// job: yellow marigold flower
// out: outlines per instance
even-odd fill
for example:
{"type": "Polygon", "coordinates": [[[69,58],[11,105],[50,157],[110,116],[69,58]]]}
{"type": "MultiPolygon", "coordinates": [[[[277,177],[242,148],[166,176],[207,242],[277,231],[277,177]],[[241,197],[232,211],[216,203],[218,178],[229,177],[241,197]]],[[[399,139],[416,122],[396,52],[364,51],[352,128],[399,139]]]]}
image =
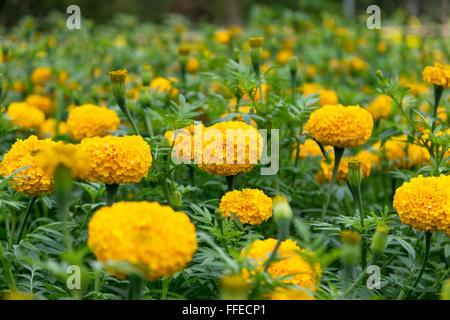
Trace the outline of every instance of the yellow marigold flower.
{"type": "MultiPolygon", "coordinates": [[[[318,144],[312,139],[306,139],[304,144],[300,145],[299,159],[304,159],[309,156],[312,157],[320,156],[322,157],[323,155],[321,150],[318,144]]],[[[294,149],[292,153],[292,157],[294,160],[297,153],[296,149],[298,144],[294,144],[294,149]]],[[[329,146],[325,146],[324,148],[327,153],[332,152],[333,148],[329,146]]]]}
{"type": "Polygon", "coordinates": [[[134,183],[138,182],[147,175],[149,167],[151,166],[152,158],[149,145],[144,140],[141,136],[132,135],[134,136],[114,137],[112,136],[87,138],[83,139],[80,144],[81,148],[89,154],[90,158],[90,167],[82,178],[89,181],[102,182],[109,184],[134,183]]]}
{"type": "Polygon", "coordinates": [[[408,165],[411,167],[415,165],[417,165],[421,166],[427,163],[430,163],[430,155],[428,151],[425,147],[415,144],[409,144],[407,149],[408,165]]]}
{"type": "Polygon", "coordinates": [[[31,106],[25,102],[14,102],[9,105],[7,112],[7,116],[11,119],[11,123],[18,126],[35,129],[38,129],[45,120],[45,114],[39,109],[35,107],[31,106]]]}
{"type": "Polygon", "coordinates": [[[221,199],[220,204],[220,210],[224,216],[230,218],[231,216],[231,212],[236,215],[240,222],[244,224],[258,225],[267,220],[272,216],[272,199],[266,195],[265,195],[263,191],[258,189],[244,189],[241,191],[235,190],[227,192],[221,199]]]}
{"type": "Polygon", "coordinates": [[[4,293],[3,298],[3,300],[34,300],[34,297],[30,294],[26,292],[14,290],[15,291],[12,291],[4,293]]]}
{"type": "Polygon", "coordinates": [[[385,53],[387,50],[387,46],[385,42],[378,42],[377,45],[377,49],[379,53],[385,53]]]}
{"type": "Polygon", "coordinates": [[[186,66],[186,71],[189,73],[194,73],[200,70],[200,62],[194,57],[192,57],[188,59],[186,66]]]}
{"type": "Polygon", "coordinates": [[[289,60],[294,54],[292,50],[288,49],[284,49],[280,51],[279,51],[277,55],[277,62],[280,64],[286,64],[289,60]]]}
{"type": "Polygon", "coordinates": [[[249,43],[250,47],[255,48],[260,48],[262,47],[264,42],[264,38],[262,37],[253,37],[249,38],[249,43]]]}
{"type": "Polygon", "coordinates": [[[189,55],[192,50],[191,44],[183,43],[178,46],[178,52],[179,54],[184,56],[189,55]]]}
{"type": "Polygon", "coordinates": [[[126,81],[128,76],[128,73],[127,69],[122,69],[124,70],[118,69],[120,70],[110,71],[109,73],[111,82],[116,83],[121,83],[126,81]]]}
{"type": "Polygon", "coordinates": [[[450,235],[450,176],[442,175],[438,177],[424,177],[420,175],[409,182],[405,182],[402,186],[397,189],[394,196],[393,206],[399,215],[401,222],[409,225],[418,230],[424,230],[432,232],[440,230],[450,235]]]}
{"type": "Polygon", "coordinates": [[[351,58],[345,60],[344,63],[345,68],[346,66],[347,72],[354,72],[356,73],[368,70],[369,68],[369,66],[367,62],[358,57],[349,57],[351,58]]]}
{"type": "Polygon", "coordinates": [[[27,103],[32,106],[37,108],[44,112],[45,114],[49,114],[54,110],[54,106],[50,98],[40,95],[33,94],[33,95],[28,96],[25,101],[27,103]]]}
{"type": "MultiPolygon", "coordinates": [[[[301,249],[291,238],[281,242],[277,252],[278,256],[283,260],[272,262],[267,270],[273,277],[290,276],[290,278],[283,280],[284,283],[293,284],[315,291],[319,283],[321,274],[321,269],[319,263],[315,262],[315,257],[314,253],[301,249]]],[[[241,252],[241,256],[245,256],[250,259],[253,264],[258,270],[262,271],[266,261],[272,252],[277,242],[276,239],[270,238],[265,240],[256,240],[247,247],[243,248],[241,252]]],[[[244,269],[243,274],[246,278],[253,276],[253,270],[244,269]]]]}
{"type": "Polygon", "coordinates": [[[392,100],[392,98],[386,95],[378,95],[376,98],[367,105],[366,110],[369,111],[374,119],[385,119],[389,117],[391,112],[392,100]]]}
{"type": "Polygon", "coordinates": [[[214,37],[217,42],[224,44],[228,43],[230,40],[230,34],[229,30],[219,30],[214,33],[214,37]]]}
{"type": "MultiPolygon", "coordinates": [[[[43,135],[45,137],[54,137],[55,135],[56,123],[56,119],[52,118],[49,118],[43,122],[40,127],[40,131],[43,135]]],[[[66,123],[62,121],[59,124],[59,134],[62,135],[66,134],[68,132],[68,128],[66,123]]]]}
{"type": "Polygon", "coordinates": [[[231,121],[229,122],[220,122],[212,126],[205,129],[203,133],[203,140],[201,154],[199,148],[195,148],[194,153],[194,157],[200,169],[209,173],[226,176],[235,175],[241,172],[248,172],[253,168],[262,155],[263,144],[263,140],[256,128],[241,121],[231,121]],[[219,135],[216,142],[216,135],[219,135]],[[227,147],[227,138],[229,142],[227,147]]]}
{"type": "Polygon", "coordinates": [[[17,191],[29,195],[35,196],[44,193],[48,194],[52,192],[53,186],[53,176],[46,174],[38,165],[34,156],[37,152],[44,151],[56,143],[49,139],[39,140],[34,134],[25,140],[17,139],[16,143],[14,143],[9,151],[4,156],[3,160],[0,164],[0,175],[4,177],[8,176],[18,169],[29,166],[30,167],[18,173],[18,177],[11,179],[11,186],[17,191]]]}
{"type": "Polygon", "coordinates": [[[338,103],[338,97],[335,91],[322,89],[319,93],[319,102],[321,106],[328,105],[334,105],[338,103]]]}
{"type": "MultiPolygon", "coordinates": [[[[361,178],[364,178],[370,175],[372,166],[373,164],[370,159],[366,158],[366,154],[360,154],[360,153],[353,157],[343,157],[339,164],[338,171],[336,177],[336,182],[342,182],[348,180],[348,164],[350,160],[360,160],[361,164],[361,178]]],[[[326,163],[323,159],[320,164],[322,171],[317,174],[317,180],[320,182],[331,181],[334,164],[334,162],[330,163],[326,163]]]]}
{"type": "Polygon", "coordinates": [[[329,145],[342,148],[352,148],[363,144],[368,140],[372,133],[373,121],[371,114],[366,110],[357,106],[351,106],[345,107],[341,105],[326,105],[321,108],[314,111],[311,115],[306,125],[306,129],[310,135],[324,145],[329,145]]]}
{"type": "Polygon", "coordinates": [[[106,136],[112,131],[116,130],[120,124],[120,120],[116,112],[103,106],[98,106],[90,104],[85,104],[71,110],[67,120],[67,126],[70,134],[74,139],[79,140],[86,138],[98,136],[106,136]]]}
{"type": "Polygon", "coordinates": [[[316,299],[305,291],[292,289],[284,288],[277,288],[275,291],[270,294],[270,300],[314,300],[316,299]]]}
{"type": "Polygon", "coordinates": [[[23,83],[19,81],[15,81],[12,86],[11,90],[16,92],[20,92],[22,93],[26,92],[26,87],[23,83]]]}
{"type": "Polygon", "coordinates": [[[44,86],[45,85],[51,80],[51,72],[52,74],[51,68],[47,67],[37,67],[32,73],[30,79],[33,84],[38,85],[44,86]]]}
{"type": "MultiPolygon", "coordinates": [[[[113,261],[127,261],[134,264],[146,274],[148,280],[154,280],[166,276],[170,276],[182,269],[190,262],[197,247],[195,228],[186,213],[174,211],[170,206],[163,206],[156,202],[143,202],[119,202],[110,207],[106,206],[96,211],[88,226],[88,245],[92,250],[98,260],[102,262],[113,261]]],[[[124,275],[115,273],[119,278],[124,275]]]]}
{"type": "Polygon", "coordinates": [[[435,62],[433,66],[426,66],[423,71],[422,73],[423,77],[423,81],[424,80],[433,84],[445,88],[449,88],[450,86],[450,66],[448,65],[435,62]]]}
{"type": "Polygon", "coordinates": [[[89,154],[81,149],[79,145],[65,143],[61,141],[59,141],[42,151],[36,153],[35,158],[36,163],[44,172],[50,176],[54,176],[55,170],[61,165],[69,169],[70,169],[72,177],[77,178],[85,174],[89,167],[89,154]]]}

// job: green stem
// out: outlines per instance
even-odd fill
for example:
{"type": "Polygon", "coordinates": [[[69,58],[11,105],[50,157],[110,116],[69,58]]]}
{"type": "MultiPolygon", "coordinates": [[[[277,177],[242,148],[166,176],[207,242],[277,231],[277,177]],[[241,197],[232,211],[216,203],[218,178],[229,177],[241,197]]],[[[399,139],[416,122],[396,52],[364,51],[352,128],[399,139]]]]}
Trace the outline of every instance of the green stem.
{"type": "Polygon", "coordinates": [[[171,195],[170,195],[168,186],[167,181],[165,177],[161,176],[160,179],[160,183],[164,194],[166,199],[169,206],[172,206],[172,202],[171,195]]]}
{"type": "Polygon", "coordinates": [[[234,175],[230,175],[232,176],[226,176],[226,178],[228,186],[228,191],[233,191],[235,187],[235,178],[236,176],[234,175]]]}
{"type": "Polygon", "coordinates": [[[130,276],[129,279],[129,285],[128,289],[127,298],[129,300],[140,300],[142,291],[143,281],[140,277],[136,276],[130,276]]]}
{"type": "Polygon", "coordinates": [[[119,184],[109,184],[105,183],[107,198],[106,202],[107,206],[111,206],[114,204],[114,200],[117,194],[119,188],[119,184]]]}
{"type": "Polygon", "coordinates": [[[280,236],[274,248],[265,264],[264,271],[266,273],[269,268],[271,263],[275,257],[276,255],[276,253],[283,240],[282,240],[281,236],[280,236]]]}
{"type": "Polygon", "coordinates": [[[362,244],[361,257],[362,268],[365,269],[367,264],[367,247],[365,239],[365,215],[363,209],[362,199],[361,194],[361,186],[356,187],[355,185],[354,189],[349,183],[349,187],[353,196],[354,201],[360,215],[361,233],[361,240],[362,244]]]}
{"type": "Polygon", "coordinates": [[[18,234],[16,241],[16,244],[20,242],[24,228],[25,225],[28,219],[31,209],[37,198],[38,197],[34,196],[30,199],[30,201],[27,208],[22,222],[19,229],[18,234]]]}
{"type": "Polygon", "coordinates": [[[11,291],[17,291],[17,288],[14,279],[11,266],[9,262],[5,256],[2,244],[0,242],[0,261],[1,261],[3,265],[4,273],[6,280],[11,291]]]}
{"type": "Polygon", "coordinates": [[[326,195],[326,199],[322,210],[322,217],[323,219],[326,215],[331,195],[332,188],[335,181],[339,166],[342,157],[345,149],[344,148],[334,147],[335,162],[334,165],[332,176],[328,190],[326,195]]]}

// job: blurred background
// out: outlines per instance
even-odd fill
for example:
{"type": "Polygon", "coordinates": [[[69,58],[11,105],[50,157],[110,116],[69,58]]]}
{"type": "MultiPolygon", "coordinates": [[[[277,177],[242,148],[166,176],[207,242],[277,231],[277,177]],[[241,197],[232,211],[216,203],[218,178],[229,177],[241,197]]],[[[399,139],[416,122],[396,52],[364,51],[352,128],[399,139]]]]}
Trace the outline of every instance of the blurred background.
{"type": "Polygon", "coordinates": [[[168,14],[181,14],[194,23],[208,22],[222,25],[243,24],[252,7],[256,4],[269,7],[275,11],[285,9],[290,9],[303,12],[309,15],[318,15],[326,12],[341,13],[346,16],[351,16],[365,13],[368,6],[374,4],[380,6],[382,17],[403,16],[417,16],[423,21],[438,23],[446,23],[450,9],[450,0],[311,0],[228,0],[222,1],[200,0],[95,0],[0,0],[0,22],[2,26],[8,28],[15,25],[23,16],[31,15],[38,19],[46,16],[50,11],[59,11],[65,13],[68,6],[73,4],[80,5],[82,16],[100,22],[109,20],[119,13],[136,15],[142,21],[148,21],[161,22],[165,20],[168,14]]]}

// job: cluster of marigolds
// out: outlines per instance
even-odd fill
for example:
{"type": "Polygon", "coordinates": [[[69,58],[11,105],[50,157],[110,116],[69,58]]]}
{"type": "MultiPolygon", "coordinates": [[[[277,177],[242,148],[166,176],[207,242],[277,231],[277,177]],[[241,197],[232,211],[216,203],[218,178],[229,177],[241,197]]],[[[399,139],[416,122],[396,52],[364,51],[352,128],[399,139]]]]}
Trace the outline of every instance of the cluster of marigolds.
{"type": "MultiPolygon", "coordinates": [[[[149,142],[139,135],[115,136],[121,122],[117,113],[107,107],[90,104],[70,105],[66,122],[49,117],[55,113],[55,98],[44,94],[30,94],[24,101],[9,103],[7,115],[13,125],[34,130],[35,134],[24,140],[18,139],[4,156],[0,166],[0,175],[6,178],[14,174],[10,181],[12,188],[21,193],[32,196],[52,193],[54,188],[54,176],[60,165],[71,170],[72,178],[111,185],[137,183],[146,177],[152,164],[152,155],[149,142]],[[75,143],[56,142],[51,137],[68,134],[75,143]]],[[[366,143],[372,136],[374,122],[390,117],[393,100],[388,95],[380,95],[364,107],[339,105],[337,94],[314,83],[306,83],[299,90],[305,95],[318,93],[320,107],[309,116],[305,129],[309,137],[300,145],[295,145],[291,158],[321,157],[320,168],[316,175],[317,181],[323,183],[332,181],[334,160],[340,161],[334,178],[336,182],[348,181],[349,161],[360,160],[362,178],[369,176],[372,171],[381,170],[381,163],[390,168],[406,169],[432,163],[431,155],[425,147],[403,135],[394,137],[384,142],[376,141],[369,147],[352,156],[336,157],[336,151],[358,147],[366,143]]],[[[127,261],[138,265],[150,281],[171,275],[187,266],[197,249],[196,229],[186,214],[158,202],[137,202],[120,202],[98,209],[89,223],[89,235],[88,244],[99,261],[127,261]]],[[[203,131],[200,148],[195,147],[194,133],[197,125],[191,125],[182,129],[190,135],[176,134],[171,129],[164,134],[173,148],[182,143],[190,144],[190,154],[178,154],[182,158],[189,158],[202,170],[212,175],[231,176],[250,171],[261,157],[263,147],[256,123],[247,124],[241,117],[233,121],[221,121],[209,127],[198,124],[203,131]],[[255,132],[256,140],[251,142],[247,136],[244,145],[239,145],[236,140],[231,148],[225,141],[229,129],[255,132]],[[214,139],[207,138],[209,128],[223,132],[222,152],[218,152],[214,139]],[[223,161],[201,161],[206,153],[213,159],[220,157],[223,161]],[[234,160],[231,164],[223,159],[231,154],[234,160]]],[[[450,176],[442,175],[412,178],[396,190],[393,205],[403,223],[428,232],[443,231],[450,237],[450,176]]],[[[302,287],[314,292],[320,283],[321,267],[314,259],[314,253],[306,251],[288,238],[278,246],[279,260],[273,262],[267,270],[273,277],[288,276],[284,282],[302,287]]],[[[258,225],[271,218],[274,204],[272,199],[259,189],[244,188],[227,192],[220,200],[220,213],[227,218],[237,217],[242,224],[258,225]]],[[[275,248],[277,239],[256,240],[242,250],[241,255],[253,261],[256,269],[244,270],[236,279],[231,276],[224,280],[233,284],[252,277],[255,270],[262,270],[269,255],[275,248]]],[[[437,63],[423,70],[423,80],[445,89],[450,86],[450,66],[437,63]]],[[[150,81],[149,88],[159,93],[166,92],[175,97],[179,92],[171,84],[178,80],[158,77],[150,81]]],[[[31,82],[37,87],[42,87],[53,79],[52,69],[40,66],[31,73],[31,82]]],[[[312,295],[299,291],[282,289],[273,293],[272,299],[313,299],[312,295]]],[[[240,29],[218,31],[214,38],[220,43],[229,43],[240,29]]],[[[292,46],[287,42],[277,57],[278,63],[287,63],[292,55],[292,46]]],[[[354,60],[345,63],[352,71],[366,68],[363,62],[354,60]]],[[[198,61],[190,58],[186,66],[188,73],[199,69],[198,61]]],[[[257,112],[251,107],[242,105],[238,111],[249,114],[257,112]]],[[[445,112],[439,107],[437,115],[441,122],[447,121],[445,112]]],[[[269,89],[264,83],[256,101],[269,89]]],[[[112,274],[121,278],[126,275],[111,269],[112,274]]],[[[315,72],[302,65],[309,74],[315,72]]],[[[58,81],[65,81],[63,74],[58,81]]],[[[420,129],[426,135],[426,129],[420,129]]]]}

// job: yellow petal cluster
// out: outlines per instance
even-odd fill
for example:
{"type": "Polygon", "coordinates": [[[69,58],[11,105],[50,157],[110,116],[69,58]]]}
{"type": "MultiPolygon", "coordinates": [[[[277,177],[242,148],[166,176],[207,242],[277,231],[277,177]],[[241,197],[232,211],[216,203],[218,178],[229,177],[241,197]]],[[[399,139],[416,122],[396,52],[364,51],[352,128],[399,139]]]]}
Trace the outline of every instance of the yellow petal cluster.
{"type": "Polygon", "coordinates": [[[89,181],[102,182],[109,184],[134,183],[138,182],[147,175],[149,167],[151,166],[152,158],[149,145],[144,140],[141,136],[132,135],[134,136],[114,137],[112,136],[87,138],[83,139],[80,144],[81,149],[89,154],[89,162],[90,166],[82,178],[89,181]]]}
{"type": "Polygon", "coordinates": [[[392,102],[392,98],[386,95],[379,95],[372,101],[367,105],[366,110],[369,111],[374,119],[385,119],[389,117],[391,112],[392,102]]]}
{"type": "Polygon", "coordinates": [[[435,62],[433,66],[426,66],[424,69],[422,73],[423,79],[424,80],[438,86],[445,88],[449,88],[450,86],[450,65],[443,64],[435,62]]]}
{"type": "Polygon", "coordinates": [[[97,136],[102,137],[108,135],[112,131],[116,130],[120,124],[120,120],[116,112],[103,106],[98,106],[90,104],[86,104],[81,106],[73,108],[70,112],[67,121],[67,125],[69,133],[74,139],[79,140],[86,138],[95,137],[97,136]]]}
{"type": "MultiPolygon", "coordinates": [[[[301,249],[291,238],[281,242],[277,251],[278,257],[283,260],[272,262],[268,270],[272,277],[289,276],[289,278],[281,281],[285,283],[298,285],[304,288],[307,288],[315,292],[320,281],[321,271],[319,263],[315,262],[315,257],[314,253],[301,249]]],[[[258,270],[262,271],[268,258],[272,252],[277,242],[276,239],[271,238],[264,240],[256,240],[241,251],[241,256],[246,256],[256,268],[258,270]]],[[[245,277],[251,276],[254,271],[245,269],[244,268],[243,273],[245,277]]]]}
{"type": "Polygon", "coordinates": [[[41,86],[46,85],[51,79],[51,72],[52,74],[51,68],[47,67],[37,67],[32,73],[30,79],[33,84],[41,86]]]}
{"type": "MultiPolygon", "coordinates": [[[[144,272],[149,280],[154,280],[164,276],[170,276],[182,269],[190,262],[197,247],[195,228],[186,213],[174,211],[170,206],[163,206],[156,202],[143,202],[119,202],[110,207],[106,206],[96,211],[88,226],[88,245],[92,250],[98,260],[102,262],[113,261],[127,261],[134,264],[144,272]]],[[[124,275],[116,274],[121,277],[124,275]]]]}
{"type": "Polygon", "coordinates": [[[19,126],[34,129],[39,129],[40,125],[45,121],[45,114],[39,109],[35,107],[31,106],[25,102],[12,102],[9,106],[7,111],[7,115],[11,120],[11,124],[19,126]]]}
{"type": "MultiPolygon", "coordinates": [[[[40,126],[40,131],[43,135],[45,137],[54,137],[56,133],[55,131],[56,127],[56,119],[54,118],[47,118],[40,126]]],[[[66,122],[61,121],[59,124],[59,134],[62,135],[66,134],[68,132],[68,128],[66,122]]]]}
{"type": "Polygon", "coordinates": [[[306,125],[306,129],[310,135],[324,145],[329,145],[342,148],[352,148],[363,144],[368,140],[372,133],[373,123],[373,119],[370,113],[366,110],[357,106],[351,106],[345,107],[341,105],[327,105],[314,111],[311,115],[306,125]]]}
{"type": "Polygon", "coordinates": [[[204,128],[203,124],[192,124],[183,128],[176,134],[176,137],[174,137],[174,133],[173,130],[169,130],[164,133],[164,136],[168,139],[171,146],[173,146],[172,155],[177,157],[177,159],[184,160],[185,156],[184,155],[184,151],[189,147],[185,144],[190,144],[191,155],[190,158],[192,161],[194,158],[194,141],[195,127],[200,126],[203,133],[204,128]],[[174,138],[176,139],[174,143],[174,138]],[[187,141],[184,140],[187,139],[187,141]]]}
{"type": "Polygon", "coordinates": [[[209,173],[225,176],[235,175],[241,172],[248,172],[253,168],[262,155],[263,145],[263,140],[256,128],[241,121],[232,121],[228,122],[220,122],[204,130],[203,135],[201,153],[198,147],[194,149],[194,156],[200,169],[209,173]],[[227,135],[231,139],[233,136],[233,131],[236,135],[233,142],[231,140],[227,147],[227,135]],[[216,141],[215,133],[221,133],[222,139],[216,141]],[[227,157],[230,163],[227,164],[227,157]]]}
{"type": "Polygon", "coordinates": [[[423,177],[421,175],[410,180],[410,182],[406,182],[396,190],[394,197],[393,205],[403,223],[407,224],[419,230],[424,230],[432,232],[440,230],[450,236],[450,176],[442,175],[438,177],[423,177]]]}
{"type": "Polygon", "coordinates": [[[3,160],[0,164],[0,175],[4,177],[8,176],[18,169],[28,166],[30,167],[18,173],[16,178],[11,179],[11,186],[17,191],[29,195],[35,196],[43,193],[48,194],[52,192],[53,186],[53,176],[46,173],[38,165],[34,156],[38,152],[46,150],[56,143],[49,139],[39,140],[34,134],[25,140],[18,139],[16,143],[14,143],[9,151],[4,156],[3,160]]]}
{"type": "Polygon", "coordinates": [[[243,189],[242,191],[236,190],[227,192],[221,199],[219,207],[224,216],[230,218],[231,216],[231,212],[238,218],[241,223],[246,224],[257,225],[269,219],[272,215],[272,199],[266,195],[265,195],[263,191],[258,189],[243,189]]]}

